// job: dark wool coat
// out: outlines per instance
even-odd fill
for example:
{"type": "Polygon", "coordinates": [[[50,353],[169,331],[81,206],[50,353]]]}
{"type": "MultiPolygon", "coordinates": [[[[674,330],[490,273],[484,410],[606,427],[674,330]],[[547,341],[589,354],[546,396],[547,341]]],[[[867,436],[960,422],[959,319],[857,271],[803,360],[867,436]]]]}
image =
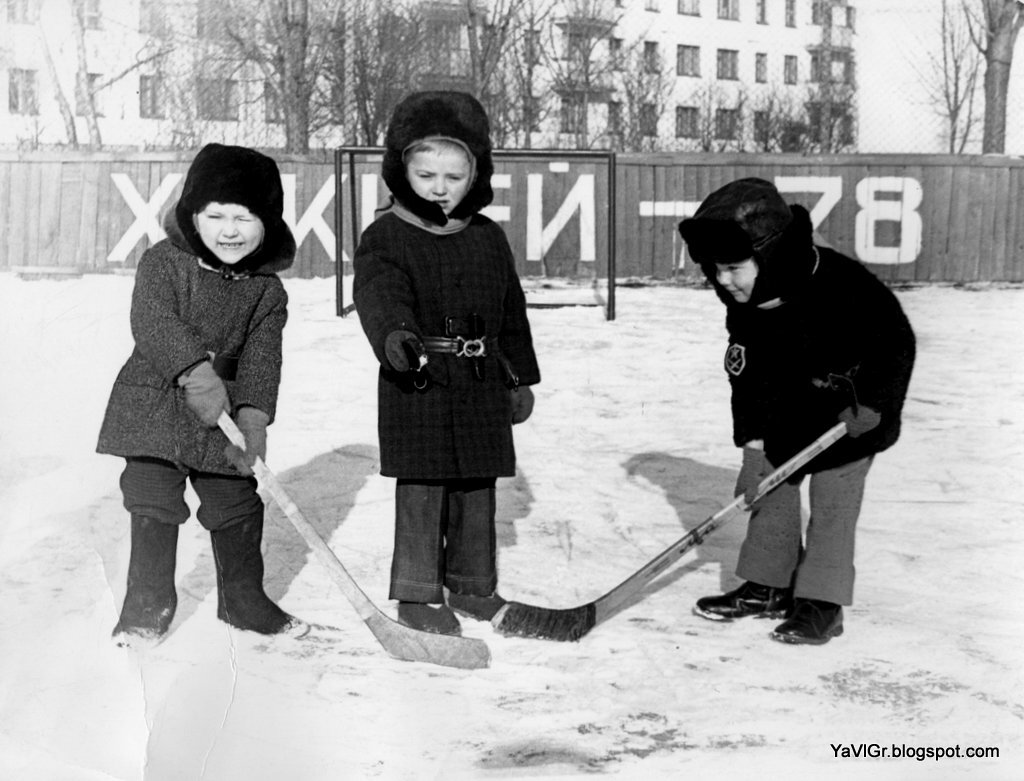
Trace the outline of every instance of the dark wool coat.
{"type": "Polygon", "coordinates": [[[381,367],[378,385],[378,421],[382,475],[410,479],[432,479],[511,476],[515,473],[510,396],[505,372],[493,351],[483,361],[483,381],[475,378],[471,359],[432,353],[425,371],[431,379],[423,391],[414,386],[411,373],[392,372],[383,348],[388,333],[403,328],[422,336],[446,336],[445,317],[464,319],[475,313],[482,318],[488,341],[496,340],[523,386],[540,382],[523,293],[504,231],[488,218],[476,214],[464,230],[446,235],[433,234],[404,221],[392,213],[385,213],[363,232],[354,260],[354,299],[360,320],[381,367]]]}
{"type": "MultiPolygon", "coordinates": [[[[915,356],[915,335],[895,295],[862,264],[831,249],[820,247],[810,253],[807,263],[787,255],[785,241],[766,272],[762,267],[755,287],[779,295],[783,303],[774,307],[756,296],[751,303],[739,304],[713,280],[713,266],[705,269],[728,309],[726,323],[730,341],[724,362],[731,384],[735,444],[741,446],[751,440],[764,439],[767,458],[778,466],[838,422],[837,415],[855,400],[881,413],[881,425],[856,439],[845,437],[812,462],[805,473],[827,469],[883,451],[898,441],[902,411],[915,356]]],[[[794,206],[795,214],[810,227],[805,211],[794,206]]]]}
{"type": "Polygon", "coordinates": [[[99,436],[97,452],[115,455],[155,457],[201,471],[238,476],[222,453],[228,442],[218,428],[207,429],[186,406],[183,390],[176,384],[180,373],[213,354],[238,357],[236,378],[226,382],[233,410],[244,405],[255,406],[275,418],[282,359],[282,331],[287,318],[287,295],[279,278],[270,270],[288,266],[295,250],[292,242],[289,257],[268,258],[267,264],[247,278],[230,279],[200,266],[173,220],[166,225],[169,237],[145,251],[137,270],[130,317],[136,347],[116,378],[99,436]]]}

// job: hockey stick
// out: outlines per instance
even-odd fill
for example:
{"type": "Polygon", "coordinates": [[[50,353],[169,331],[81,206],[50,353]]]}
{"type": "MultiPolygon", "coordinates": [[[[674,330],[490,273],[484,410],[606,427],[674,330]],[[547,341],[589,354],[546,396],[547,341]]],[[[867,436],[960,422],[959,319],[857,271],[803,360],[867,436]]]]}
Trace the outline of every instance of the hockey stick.
{"type": "MultiPolygon", "coordinates": [[[[700,544],[736,510],[745,504],[744,496],[740,496],[678,540],[624,581],[595,601],[573,608],[558,609],[529,605],[511,601],[502,606],[492,619],[492,626],[501,634],[563,641],[574,641],[579,639],[597,624],[617,612],[643,588],[694,547],[700,544]]],[[[766,495],[846,434],[846,424],[840,422],[769,475],[759,484],[755,501],[766,495]]]]}
{"type": "MultiPolygon", "coordinates": [[[[366,596],[324,540],[301,512],[275,476],[258,456],[252,469],[259,483],[266,488],[292,524],[328,571],[334,581],[389,655],[400,660],[425,662],[439,665],[468,669],[489,667],[490,655],[488,646],[478,639],[424,632],[408,627],[389,618],[366,596]]],[[[244,450],[245,444],[244,436],[227,413],[222,411],[217,424],[231,442],[244,450]]]]}

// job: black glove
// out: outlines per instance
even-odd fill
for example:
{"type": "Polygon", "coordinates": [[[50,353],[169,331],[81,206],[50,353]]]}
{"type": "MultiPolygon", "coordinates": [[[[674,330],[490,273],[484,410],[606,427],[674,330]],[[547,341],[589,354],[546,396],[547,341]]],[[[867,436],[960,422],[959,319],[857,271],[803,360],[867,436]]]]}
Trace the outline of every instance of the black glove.
{"type": "Polygon", "coordinates": [[[743,495],[748,507],[752,505],[757,494],[758,485],[772,470],[763,450],[758,448],[744,446],[742,463],[733,496],[743,495]]]}
{"type": "Polygon", "coordinates": [[[838,419],[847,425],[847,434],[852,438],[856,438],[876,428],[881,423],[881,414],[872,408],[859,404],[856,409],[852,407],[847,408],[839,414],[838,419]]]}
{"type": "Polygon", "coordinates": [[[230,411],[229,397],[225,384],[215,372],[209,360],[198,364],[178,378],[178,385],[184,389],[186,403],[192,412],[208,427],[215,427],[221,411],[230,411]]]}
{"type": "Polygon", "coordinates": [[[419,370],[427,361],[426,351],[420,338],[413,332],[406,330],[395,330],[388,334],[385,341],[385,355],[392,368],[401,373],[411,369],[419,370]]]}
{"type": "Polygon", "coordinates": [[[246,446],[244,451],[234,444],[229,444],[224,451],[226,457],[236,468],[240,473],[247,476],[253,474],[252,468],[257,456],[264,461],[266,457],[267,429],[269,422],[269,416],[260,409],[250,406],[242,406],[236,414],[236,422],[245,439],[246,446]]]}
{"type": "Polygon", "coordinates": [[[535,398],[531,389],[527,386],[523,386],[510,391],[512,403],[512,424],[518,424],[524,422],[530,417],[534,406],[535,398]]]}

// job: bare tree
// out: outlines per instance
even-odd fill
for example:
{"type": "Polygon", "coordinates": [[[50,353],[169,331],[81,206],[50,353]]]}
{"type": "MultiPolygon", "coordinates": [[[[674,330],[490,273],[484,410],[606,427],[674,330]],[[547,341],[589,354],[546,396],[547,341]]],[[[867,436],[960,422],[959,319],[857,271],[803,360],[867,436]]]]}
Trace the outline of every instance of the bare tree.
{"type": "Polygon", "coordinates": [[[615,123],[615,130],[623,151],[653,151],[659,148],[658,121],[665,113],[675,81],[666,74],[663,57],[653,49],[645,50],[643,41],[638,41],[629,46],[622,59],[622,65],[616,97],[621,99],[616,101],[621,108],[615,123]]]}
{"type": "Polygon", "coordinates": [[[925,71],[920,73],[930,101],[936,112],[944,120],[947,149],[950,154],[962,154],[970,141],[974,130],[980,119],[976,110],[977,88],[981,65],[981,54],[972,42],[966,21],[958,7],[957,12],[950,8],[949,0],[942,0],[942,5],[939,30],[940,47],[927,55],[925,71]]]}
{"type": "Polygon", "coordinates": [[[755,151],[771,153],[804,151],[808,130],[802,107],[798,106],[788,91],[775,87],[770,90],[760,92],[751,102],[752,129],[751,142],[755,151]]]}
{"type": "Polygon", "coordinates": [[[747,98],[745,91],[741,89],[733,95],[726,91],[715,81],[705,80],[689,97],[690,104],[697,108],[697,122],[696,135],[688,146],[697,148],[693,151],[711,152],[740,151],[744,148],[744,135],[743,131],[747,98]]]}
{"type": "Polygon", "coordinates": [[[1024,21],[1024,2],[1020,0],[964,0],[964,7],[972,40],[980,53],[984,56],[986,64],[984,79],[985,107],[982,152],[1002,154],[1005,150],[1007,100],[1012,63],[1016,41],[1024,21]]]}

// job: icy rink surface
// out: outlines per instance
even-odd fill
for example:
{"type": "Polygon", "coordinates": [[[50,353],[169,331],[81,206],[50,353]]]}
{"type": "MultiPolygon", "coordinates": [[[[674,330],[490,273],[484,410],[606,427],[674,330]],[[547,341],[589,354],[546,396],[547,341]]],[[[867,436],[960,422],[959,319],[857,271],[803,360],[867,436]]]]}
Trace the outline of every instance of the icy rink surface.
{"type": "MultiPolygon", "coordinates": [[[[486,624],[464,619],[464,633],[489,643],[492,667],[475,672],[390,660],[277,508],[270,506],[265,543],[268,593],[290,613],[339,628],[337,643],[268,638],[236,631],[217,621],[213,564],[208,537],[193,518],[182,530],[178,554],[179,609],[166,642],[142,655],[115,648],[108,637],[124,594],[129,539],[117,481],[122,461],[93,452],[110,385],[131,348],[128,314],[133,279],[119,276],[29,281],[4,272],[0,277],[0,508],[0,779],[92,781],[561,778],[565,777],[787,779],[1019,779],[1024,741],[1024,579],[1024,289],[919,288],[898,292],[918,335],[918,358],[899,444],[876,459],[868,484],[858,537],[856,605],[846,611],[846,634],[823,647],[792,647],[769,641],[770,620],[717,625],[690,614],[694,599],[736,585],[733,569],[745,522],[739,514],[648,588],[643,598],[574,644],[500,637],[486,624]],[[868,759],[862,752],[894,745],[911,749],[995,747],[999,759],[868,759]]],[[[500,590],[509,599],[563,608],[598,598],[730,500],[740,455],[731,443],[722,306],[708,289],[619,288],[617,321],[607,323],[596,308],[533,309],[530,315],[543,376],[533,417],[515,430],[520,472],[499,482],[500,590]]],[[[367,594],[391,616],[386,585],[391,552],[393,481],[378,476],[374,362],[356,317],[334,316],[334,280],[287,280],[291,300],[278,422],[270,429],[268,463],[367,594]]]]}

